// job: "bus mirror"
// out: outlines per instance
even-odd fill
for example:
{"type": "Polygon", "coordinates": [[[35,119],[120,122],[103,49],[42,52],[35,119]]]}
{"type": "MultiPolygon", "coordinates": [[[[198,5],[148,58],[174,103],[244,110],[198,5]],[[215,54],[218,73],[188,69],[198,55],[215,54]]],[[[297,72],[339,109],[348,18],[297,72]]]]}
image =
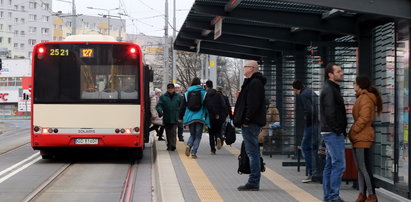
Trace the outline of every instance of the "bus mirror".
{"type": "Polygon", "coordinates": [[[154,80],[154,71],[150,69],[149,72],[149,82],[153,82],[154,80]]]}

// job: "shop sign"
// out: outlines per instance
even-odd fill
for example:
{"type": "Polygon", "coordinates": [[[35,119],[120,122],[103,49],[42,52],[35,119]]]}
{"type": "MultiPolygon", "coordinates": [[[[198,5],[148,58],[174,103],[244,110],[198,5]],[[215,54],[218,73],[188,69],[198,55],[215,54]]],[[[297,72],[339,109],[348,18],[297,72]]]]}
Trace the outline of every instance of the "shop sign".
{"type": "Polygon", "coordinates": [[[15,91],[10,90],[8,91],[0,91],[0,103],[17,103],[19,99],[19,94],[18,90],[13,90],[15,91]]]}

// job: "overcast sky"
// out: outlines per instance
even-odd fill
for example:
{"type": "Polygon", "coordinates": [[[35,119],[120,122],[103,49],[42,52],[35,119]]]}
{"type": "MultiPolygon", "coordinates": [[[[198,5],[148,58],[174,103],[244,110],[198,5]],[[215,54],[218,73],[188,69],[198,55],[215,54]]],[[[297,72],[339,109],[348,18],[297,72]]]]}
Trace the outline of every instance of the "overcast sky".
{"type": "MultiPolygon", "coordinates": [[[[89,9],[86,7],[92,7],[106,9],[112,9],[120,7],[126,10],[125,12],[136,19],[132,21],[129,17],[122,17],[127,20],[127,33],[135,34],[138,33],[143,33],[147,35],[160,36],[164,36],[164,26],[165,22],[164,18],[165,10],[165,0],[86,0],[75,0],[77,14],[82,14],[87,15],[98,16],[99,13],[104,14],[108,12],[89,9]]],[[[179,30],[183,23],[194,1],[195,0],[176,0],[176,6],[177,10],[176,12],[177,30],[179,30]]],[[[71,4],[59,1],[60,0],[53,0],[53,12],[61,11],[64,13],[72,13],[71,4]]],[[[169,0],[169,21],[172,26],[173,24],[173,0],[169,0]]],[[[118,15],[119,11],[114,10],[109,12],[112,15],[118,15]]],[[[172,36],[172,30],[169,25],[169,36],[172,36]]]]}

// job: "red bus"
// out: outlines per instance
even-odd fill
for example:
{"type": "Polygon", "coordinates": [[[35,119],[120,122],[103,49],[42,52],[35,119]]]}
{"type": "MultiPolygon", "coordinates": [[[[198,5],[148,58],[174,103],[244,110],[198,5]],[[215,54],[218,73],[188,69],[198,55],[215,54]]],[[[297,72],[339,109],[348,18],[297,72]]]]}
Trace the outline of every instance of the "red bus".
{"type": "Polygon", "coordinates": [[[75,149],[104,147],[126,149],[133,153],[138,159],[143,156],[144,143],[148,141],[148,124],[150,120],[145,119],[149,110],[148,83],[148,68],[142,65],[142,53],[140,47],[134,43],[117,42],[112,38],[105,36],[97,36],[90,38],[86,36],[70,36],[65,41],[40,43],[34,47],[32,61],[32,74],[33,80],[32,89],[31,146],[36,150],[40,150],[43,159],[53,158],[56,153],[71,148],[75,149]]]}

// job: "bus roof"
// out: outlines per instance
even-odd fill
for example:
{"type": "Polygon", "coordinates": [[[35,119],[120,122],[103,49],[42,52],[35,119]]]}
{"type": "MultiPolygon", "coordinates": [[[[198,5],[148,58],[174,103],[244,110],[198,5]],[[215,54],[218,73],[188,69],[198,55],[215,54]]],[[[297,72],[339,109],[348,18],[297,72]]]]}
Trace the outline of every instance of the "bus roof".
{"type": "Polygon", "coordinates": [[[84,41],[91,42],[89,41],[98,42],[117,42],[114,37],[106,35],[73,35],[66,37],[64,41],[84,41]]]}

